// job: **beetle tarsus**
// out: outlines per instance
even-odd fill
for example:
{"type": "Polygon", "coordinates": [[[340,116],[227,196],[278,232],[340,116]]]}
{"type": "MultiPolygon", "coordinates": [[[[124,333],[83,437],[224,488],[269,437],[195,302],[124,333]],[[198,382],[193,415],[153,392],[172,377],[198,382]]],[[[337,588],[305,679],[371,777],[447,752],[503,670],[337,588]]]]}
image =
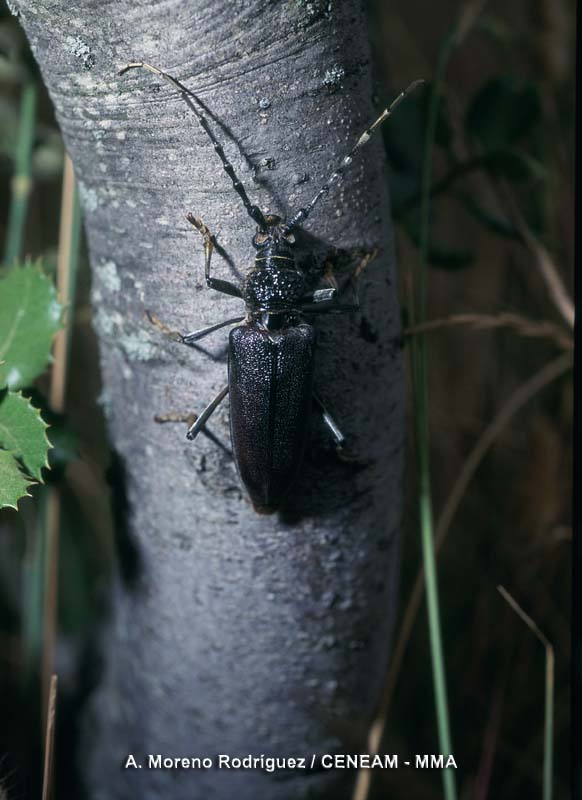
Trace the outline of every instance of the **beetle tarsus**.
{"type": "Polygon", "coordinates": [[[166,336],[174,341],[183,342],[183,335],[178,331],[171,329],[164,323],[152,312],[146,309],[145,314],[150,323],[163,333],[166,336]]]}
{"type": "Polygon", "coordinates": [[[373,250],[366,252],[360,260],[357,266],[352,275],[351,279],[357,281],[364,270],[370,262],[374,261],[378,254],[378,249],[374,248],[373,250]]]}
{"type": "Polygon", "coordinates": [[[242,298],[242,294],[241,289],[232,282],[214,278],[211,275],[210,267],[212,254],[214,249],[214,238],[206,225],[192,214],[188,213],[185,218],[200,232],[203,239],[205,256],[205,278],[208,287],[221,293],[238,298],[242,298]]]}
{"type": "Polygon", "coordinates": [[[170,412],[165,414],[158,414],[154,416],[154,421],[160,424],[171,423],[186,423],[191,427],[195,422],[198,416],[194,411],[187,414],[182,414],[178,412],[170,412]]]}

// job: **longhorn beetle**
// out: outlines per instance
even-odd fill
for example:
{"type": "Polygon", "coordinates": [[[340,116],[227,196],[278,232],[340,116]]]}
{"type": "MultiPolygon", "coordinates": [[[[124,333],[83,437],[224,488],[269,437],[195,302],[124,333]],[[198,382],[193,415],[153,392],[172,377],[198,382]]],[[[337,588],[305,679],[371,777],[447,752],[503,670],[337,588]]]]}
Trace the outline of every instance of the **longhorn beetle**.
{"type": "Polygon", "coordinates": [[[245,301],[245,314],[184,334],[172,331],[151,314],[150,320],[174,339],[189,346],[222,327],[236,325],[230,332],[228,354],[228,383],[208,405],[188,429],[187,439],[195,439],[226,395],[230,393],[230,425],[233,454],[240,477],[257,512],[267,514],[275,511],[298,473],[305,449],[312,401],[319,410],[337,446],[341,448],[344,436],[313,390],[315,330],[305,317],[315,313],[337,313],[357,311],[358,305],[339,304],[334,287],[306,293],[304,273],[297,266],[294,253],[294,231],[305,222],[318,204],[351,163],[355,152],[366,143],[402,100],[423,81],[419,80],[410,84],[360,137],[325,183],[306,206],[299,208],[287,221],[274,214],[264,214],[251,200],[210,127],[195,95],[179,81],[164,71],[144,62],[132,62],[123,67],[119,75],[136,68],[148,70],[166,81],[181,94],[210,140],[249,216],[257,226],[251,242],[256,251],[255,260],[240,286],[210,275],[213,238],[206,226],[189,213],[186,218],[201,234],[204,242],[206,283],[209,288],[245,301]]]}

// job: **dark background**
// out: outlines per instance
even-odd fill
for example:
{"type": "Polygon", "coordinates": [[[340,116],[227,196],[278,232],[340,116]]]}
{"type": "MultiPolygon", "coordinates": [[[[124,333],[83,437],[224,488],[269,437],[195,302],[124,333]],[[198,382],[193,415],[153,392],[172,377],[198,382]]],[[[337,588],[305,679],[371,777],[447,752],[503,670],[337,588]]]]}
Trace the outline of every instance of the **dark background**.
{"type": "MultiPolygon", "coordinates": [[[[570,794],[570,622],[572,385],[568,372],[533,397],[498,434],[479,466],[448,529],[438,562],[450,712],[459,796],[476,800],[540,796],[543,754],[544,648],[495,590],[502,583],[534,620],[555,648],[555,798],[570,794]]],[[[445,319],[457,314],[492,315],[507,311],[562,327],[566,339],[571,333],[551,300],[532,251],[511,230],[511,203],[515,203],[534,237],[546,247],[569,292],[573,282],[574,49],[575,3],[564,0],[533,0],[529,2],[486,2],[470,31],[453,52],[446,73],[433,170],[435,183],[494,144],[506,155],[479,168],[467,169],[433,199],[427,319],[445,319]]],[[[73,345],[65,431],[75,456],[59,464],[49,478],[60,483],[64,495],[59,592],[59,705],[58,754],[74,753],[78,712],[96,676],[99,656],[92,647],[94,627],[105,607],[108,574],[117,555],[110,502],[114,471],[101,411],[98,352],[91,326],[90,278],[86,254],[83,250],[74,318],[73,345]]],[[[478,329],[462,324],[428,334],[430,434],[434,509],[437,520],[479,437],[520,386],[562,351],[545,336],[525,336],[513,329],[478,329]]],[[[37,664],[29,633],[38,622],[29,599],[42,488],[16,512],[0,512],[0,751],[0,788],[9,797],[26,797],[38,780],[40,729],[37,664]]],[[[445,0],[434,5],[416,0],[384,2],[369,2],[377,77],[376,104],[379,109],[417,75],[433,79],[438,56],[452,24],[478,6],[445,0]]],[[[426,93],[402,106],[383,131],[389,160],[404,324],[418,265],[418,196],[426,112],[426,93]]],[[[384,753],[438,753],[426,614],[423,602],[397,672],[383,742],[384,753]]],[[[62,176],[62,147],[48,96],[41,92],[33,165],[34,177],[26,233],[26,253],[43,258],[47,271],[54,270],[62,176]]],[[[0,231],[4,241],[23,69],[34,69],[22,32],[5,6],[0,6],[0,231]]],[[[417,512],[412,408],[409,401],[410,449],[405,485],[400,613],[395,635],[397,642],[421,559],[417,512]]],[[[374,797],[434,799],[442,795],[439,772],[402,770],[375,772],[374,797]]],[[[72,756],[58,772],[57,797],[80,797],[72,756]]],[[[38,392],[46,392],[47,381],[39,381],[38,392]]]]}

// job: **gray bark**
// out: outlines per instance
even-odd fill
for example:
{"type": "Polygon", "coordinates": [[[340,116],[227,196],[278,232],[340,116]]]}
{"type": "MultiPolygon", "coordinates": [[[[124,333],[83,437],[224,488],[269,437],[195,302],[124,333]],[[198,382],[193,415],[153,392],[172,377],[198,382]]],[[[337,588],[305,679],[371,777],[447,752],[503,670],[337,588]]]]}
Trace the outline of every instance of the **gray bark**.
{"type": "MultiPolygon", "coordinates": [[[[169,87],[144,71],[119,78],[115,72],[127,61],[142,59],[163,67],[193,88],[217,121],[213,125],[253,199],[265,210],[287,214],[310,199],[354,140],[373,118],[366,23],[358,2],[246,0],[109,1],[13,0],[46,82],[81,186],[93,274],[94,322],[99,337],[110,435],[128,473],[129,532],[139,553],[140,577],[131,586],[118,580],[113,590],[112,622],[103,645],[107,668],[85,726],[86,769],[92,798],[257,798],[344,797],[349,785],[348,773],[295,771],[284,777],[256,770],[122,770],[126,754],[177,756],[260,753],[293,756],[364,748],[363,737],[379,694],[395,604],[403,431],[403,386],[395,276],[385,172],[377,139],[359,153],[347,175],[308,221],[304,244],[324,257],[332,246],[347,250],[350,270],[364,251],[380,250],[359,283],[363,313],[319,320],[316,384],[360,459],[341,463],[316,420],[302,476],[280,515],[257,517],[241,493],[233,461],[206,436],[187,443],[183,426],[156,426],[152,417],[159,412],[200,410],[226,382],[225,331],[215,333],[207,346],[214,358],[165,340],[143,319],[146,307],[177,329],[189,330],[235,315],[241,303],[204,287],[202,242],[183,217],[189,210],[204,220],[235,265],[215,256],[216,274],[235,281],[251,265],[253,227],[194,115],[169,87]]],[[[212,418],[212,432],[228,443],[228,403],[212,418]]]]}

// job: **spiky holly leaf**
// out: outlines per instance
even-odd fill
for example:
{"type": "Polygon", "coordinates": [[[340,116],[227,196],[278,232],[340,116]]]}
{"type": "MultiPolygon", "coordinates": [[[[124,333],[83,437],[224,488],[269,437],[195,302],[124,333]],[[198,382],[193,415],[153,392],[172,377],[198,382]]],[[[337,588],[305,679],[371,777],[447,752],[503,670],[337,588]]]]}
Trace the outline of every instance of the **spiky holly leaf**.
{"type": "Polygon", "coordinates": [[[38,480],[42,480],[41,473],[42,469],[48,466],[48,451],[51,446],[46,434],[47,425],[42,418],[39,410],[32,405],[29,400],[20,393],[14,393],[5,389],[0,391],[0,447],[12,453],[23,465],[28,474],[38,480]]]}
{"type": "Polygon", "coordinates": [[[28,495],[28,488],[33,482],[22,472],[14,455],[8,451],[0,449],[0,508],[7,507],[11,507],[17,510],[18,501],[24,496],[28,495]]]}
{"type": "Polygon", "coordinates": [[[41,269],[39,264],[27,263],[21,266],[15,265],[0,281],[0,363],[0,385],[15,389],[31,385],[35,378],[42,373],[49,361],[52,339],[61,326],[63,306],[58,302],[55,288],[51,280],[41,269]]]}

